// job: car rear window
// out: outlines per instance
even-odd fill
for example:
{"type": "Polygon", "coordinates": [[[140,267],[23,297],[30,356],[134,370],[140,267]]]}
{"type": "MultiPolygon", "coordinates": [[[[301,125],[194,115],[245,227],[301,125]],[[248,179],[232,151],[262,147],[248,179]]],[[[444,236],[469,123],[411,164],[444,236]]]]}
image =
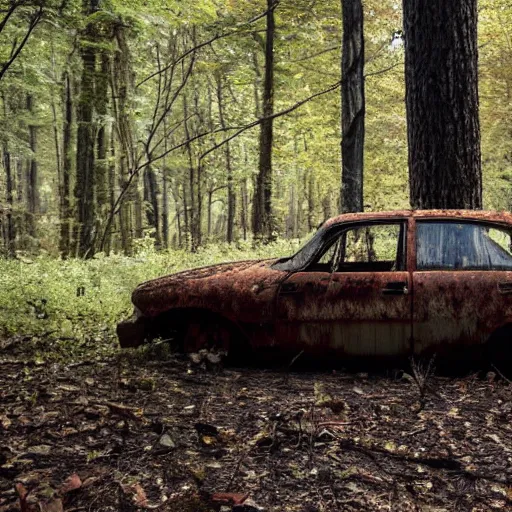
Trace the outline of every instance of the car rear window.
{"type": "Polygon", "coordinates": [[[512,270],[512,256],[510,231],[500,227],[468,222],[459,223],[453,222],[436,222],[418,221],[416,230],[417,244],[417,270],[512,270]]]}

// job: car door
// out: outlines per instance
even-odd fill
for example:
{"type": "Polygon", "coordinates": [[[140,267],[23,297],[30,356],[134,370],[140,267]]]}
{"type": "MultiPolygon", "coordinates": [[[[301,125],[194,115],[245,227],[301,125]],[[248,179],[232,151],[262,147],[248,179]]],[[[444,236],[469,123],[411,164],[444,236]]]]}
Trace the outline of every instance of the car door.
{"type": "Polygon", "coordinates": [[[439,353],[443,355],[473,356],[481,354],[482,345],[498,327],[502,326],[512,313],[512,261],[510,228],[474,221],[461,221],[456,219],[422,220],[416,219],[416,268],[413,274],[413,333],[415,354],[424,355],[439,353]]]}
{"type": "Polygon", "coordinates": [[[407,223],[405,219],[401,221],[360,223],[340,228],[336,236],[327,242],[323,252],[302,271],[291,274],[282,284],[277,297],[277,339],[287,340],[297,348],[321,355],[333,353],[349,356],[394,356],[406,354],[410,349],[411,325],[411,298],[408,273],[406,267],[406,241],[407,223]]]}

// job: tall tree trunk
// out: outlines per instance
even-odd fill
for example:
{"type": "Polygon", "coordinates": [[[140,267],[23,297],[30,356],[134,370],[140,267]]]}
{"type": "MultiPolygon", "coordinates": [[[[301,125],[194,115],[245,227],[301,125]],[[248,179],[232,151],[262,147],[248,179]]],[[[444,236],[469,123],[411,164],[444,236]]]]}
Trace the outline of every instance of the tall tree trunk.
{"type": "Polygon", "coordinates": [[[168,170],[165,164],[163,168],[162,185],[162,224],[161,228],[163,248],[168,249],[169,247],[169,193],[168,170]]]}
{"type": "MultiPolygon", "coordinates": [[[[227,219],[227,242],[232,243],[234,239],[234,227],[236,211],[236,197],[234,189],[231,149],[229,142],[224,145],[225,151],[227,179],[227,202],[228,206],[227,219]]],[[[217,76],[217,97],[219,113],[219,118],[221,126],[224,130],[226,127],[226,122],[224,108],[223,90],[222,77],[220,73],[217,76]]]]}
{"type": "MultiPolygon", "coordinates": [[[[97,37],[95,25],[90,21],[85,30],[85,41],[81,50],[82,70],[80,92],[77,111],[77,122],[78,128],[77,137],[75,195],[76,201],[77,220],[76,231],[76,252],[79,257],[92,256],[94,251],[93,245],[96,219],[95,168],[95,147],[96,131],[94,121],[96,50],[94,43],[97,37]]],[[[84,13],[89,16],[98,10],[99,0],[84,0],[83,5],[84,13]]]]}
{"type": "MultiPolygon", "coordinates": [[[[37,145],[37,128],[33,123],[33,119],[28,126],[29,136],[29,145],[31,152],[27,165],[27,186],[28,218],[28,233],[34,240],[36,237],[37,214],[40,212],[40,202],[38,178],[37,145]]],[[[26,100],[26,107],[30,116],[33,116],[34,112],[33,99],[32,95],[28,94],[26,100]]]]}
{"type": "Polygon", "coordinates": [[[241,187],[241,199],[242,203],[241,214],[241,222],[243,237],[244,240],[247,240],[248,230],[248,222],[249,206],[247,184],[247,178],[244,178],[241,187]]]}
{"type": "MultiPolygon", "coordinates": [[[[3,167],[4,167],[6,178],[6,196],[7,210],[4,217],[6,223],[5,236],[7,255],[11,257],[15,256],[16,242],[16,226],[13,214],[14,208],[14,195],[15,181],[13,176],[12,161],[7,139],[4,139],[2,150],[3,167]]],[[[5,95],[2,92],[1,96],[3,105],[3,110],[4,120],[7,121],[8,109],[5,95]]],[[[18,187],[21,187],[22,183],[21,178],[23,177],[18,174],[18,187]]],[[[19,202],[22,195],[22,190],[18,189],[18,200],[19,202]]],[[[0,208],[0,216],[3,214],[2,210],[0,208]]]]}
{"type": "Polygon", "coordinates": [[[70,254],[71,218],[71,200],[70,196],[71,190],[72,162],[72,138],[73,116],[73,98],[71,85],[71,81],[68,71],[64,75],[64,109],[63,142],[63,154],[62,177],[60,192],[60,236],[59,247],[62,258],[66,258],[70,254]]]}
{"type": "Polygon", "coordinates": [[[14,207],[14,182],[11,161],[11,155],[6,142],[4,142],[3,153],[3,165],[6,176],[6,196],[7,210],[5,214],[6,224],[6,237],[7,255],[11,257],[15,256],[16,229],[13,215],[14,207]]]}
{"type": "Polygon", "coordinates": [[[405,47],[406,103],[407,113],[411,207],[419,209],[442,208],[482,208],[482,186],[478,97],[477,0],[403,0],[405,47]]]}
{"type": "Polygon", "coordinates": [[[255,239],[271,240],[273,231],[271,199],[272,193],[272,156],[273,134],[273,121],[272,117],[274,110],[274,44],[275,30],[274,9],[277,4],[275,0],[267,0],[266,31],[265,54],[265,71],[262,102],[263,106],[263,120],[260,126],[259,167],[254,194],[252,227],[255,239]]]}
{"type": "Polygon", "coordinates": [[[365,126],[364,53],[363,15],[362,0],[342,0],[343,35],[341,73],[342,77],[341,97],[342,105],[342,134],[341,147],[342,169],[341,200],[341,211],[346,212],[357,212],[363,210],[363,159],[365,126]]]}
{"type": "MultiPolygon", "coordinates": [[[[194,248],[199,248],[202,244],[202,235],[203,191],[202,193],[203,185],[203,169],[204,161],[198,158],[198,162],[196,174],[196,207],[194,229],[196,240],[194,248]]],[[[204,122],[201,115],[201,110],[199,104],[199,91],[196,83],[194,86],[194,100],[195,112],[198,118],[198,121],[201,126],[204,122]]],[[[203,139],[198,139],[197,144],[200,154],[203,152],[203,139]]],[[[194,134],[197,135],[197,127],[194,134]]]]}
{"type": "Polygon", "coordinates": [[[184,226],[182,232],[184,236],[184,242],[183,247],[187,250],[189,245],[188,242],[188,238],[190,231],[189,209],[187,195],[187,186],[185,178],[182,183],[183,204],[184,220],[184,226]]]}
{"type": "MultiPolygon", "coordinates": [[[[161,228],[162,236],[163,247],[168,250],[169,246],[169,182],[168,171],[166,163],[166,158],[164,157],[162,162],[163,166],[162,177],[162,224],[161,228]]],[[[165,137],[164,146],[164,152],[167,152],[168,148],[167,137],[165,137]]],[[[167,124],[165,119],[163,124],[164,130],[164,134],[167,134],[167,124]]]]}
{"type": "MultiPolygon", "coordinates": [[[[25,201],[26,189],[25,185],[26,179],[24,164],[24,159],[19,157],[15,161],[16,169],[16,177],[15,181],[16,191],[16,199],[15,203],[20,211],[26,211],[26,206],[25,201]]],[[[13,219],[17,241],[21,241],[24,236],[24,223],[22,220],[21,215],[13,215],[13,219]]],[[[11,167],[14,162],[11,156],[11,167]]]]}
{"type": "MultiPolygon", "coordinates": [[[[110,161],[108,165],[108,194],[110,211],[113,211],[115,207],[116,179],[116,154],[115,133],[113,128],[110,131],[109,143],[110,161]]],[[[106,237],[105,247],[104,249],[107,255],[109,255],[112,249],[116,250],[112,234],[110,229],[106,237]]]]}
{"type": "Polygon", "coordinates": [[[308,190],[307,195],[307,199],[308,209],[307,213],[308,227],[309,233],[313,230],[315,226],[314,220],[315,206],[315,199],[314,195],[315,191],[315,178],[312,170],[309,170],[308,174],[307,189],[308,190]]]}
{"type": "Polygon", "coordinates": [[[297,229],[296,219],[297,221],[296,208],[297,204],[296,197],[296,185],[293,181],[291,184],[289,196],[288,201],[288,213],[286,225],[286,238],[295,238],[297,229]]]}
{"type": "Polygon", "coordinates": [[[207,209],[207,232],[208,240],[212,239],[211,238],[212,230],[212,215],[213,195],[214,191],[215,190],[212,189],[208,190],[207,209]]]}
{"type": "MultiPolygon", "coordinates": [[[[154,229],[154,233],[153,236],[155,240],[155,244],[156,248],[160,248],[161,243],[160,232],[160,213],[158,197],[159,193],[159,189],[156,174],[151,165],[147,165],[144,171],[144,200],[146,204],[146,216],[148,225],[154,229]]],[[[151,156],[148,152],[147,158],[149,162],[151,160],[151,156]]]]}
{"type": "MultiPolygon", "coordinates": [[[[190,201],[188,214],[185,219],[186,223],[190,229],[191,241],[191,247],[192,251],[196,251],[198,247],[196,228],[196,222],[197,213],[195,205],[196,174],[196,170],[194,166],[191,144],[187,142],[186,144],[186,149],[188,158],[189,176],[188,175],[189,195],[190,201]]],[[[183,100],[184,122],[185,136],[187,141],[191,138],[188,121],[188,104],[186,94],[183,94],[183,100]]]]}
{"type": "MultiPolygon", "coordinates": [[[[182,215],[183,214],[182,203],[183,202],[180,197],[180,182],[179,177],[172,181],[170,186],[173,199],[175,207],[175,214],[177,234],[177,247],[182,249],[183,243],[182,215]]],[[[174,248],[176,248],[176,244],[174,244],[174,248]]],[[[172,238],[175,239],[175,237],[172,238]]]]}
{"type": "Polygon", "coordinates": [[[96,234],[101,233],[103,227],[104,221],[107,216],[110,202],[108,190],[109,186],[108,177],[108,163],[107,159],[109,142],[109,131],[107,122],[108,104],[108,95],[110,64],[110,55],[105,49],[100,56],[100,64],[95,76],[95,103],[97,118],[96,156],[94,173],[96,192],[96,199],[98,209],[96,234]]]}
{"type": "MultiPolygon", "coordinates": [[[[114,112],[116,137],[118,144],[117,159],[119,186],[120,190],[125,190],[131,173],[135,166],[135,157],[133,129],[131,114],[132,107],[131,102],[133,91],[133,75],[132,62],[126,34],[126,26],[120,22],[114,28],[114,35],[117,45],[114,57],[111,76],[112,104],[114,112]]],[[[132,182],[119,208],[119,223],[122,249],[125,254],[130,255],[133,249],[132,243],[134,235],[138,237],[142,237],[142,203],[138,183],[138,176],[132,182]]]]}

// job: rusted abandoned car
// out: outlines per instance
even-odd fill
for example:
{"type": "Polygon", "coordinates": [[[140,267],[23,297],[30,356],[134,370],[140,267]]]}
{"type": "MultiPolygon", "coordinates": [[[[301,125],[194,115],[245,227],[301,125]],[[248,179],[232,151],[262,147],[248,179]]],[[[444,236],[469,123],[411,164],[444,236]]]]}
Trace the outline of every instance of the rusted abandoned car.
{"type": "Polygon", "coordinates": [[[328,220],[305,246],[292,257],[269,260],[229,263],[182,272],[143,283],[133,293],[134,317],[117,325],[121,347],[137,346],[152,337],[172,338],[185,352],[216,346],[232,353],[299,354],[345,358],[360,356],[388,357],[437,354],[461,359],[467,357],[492,359],[500,366],[512,361],[512,214],[475,211],[430,211],[426,210],[347,214],[328,220]]]}

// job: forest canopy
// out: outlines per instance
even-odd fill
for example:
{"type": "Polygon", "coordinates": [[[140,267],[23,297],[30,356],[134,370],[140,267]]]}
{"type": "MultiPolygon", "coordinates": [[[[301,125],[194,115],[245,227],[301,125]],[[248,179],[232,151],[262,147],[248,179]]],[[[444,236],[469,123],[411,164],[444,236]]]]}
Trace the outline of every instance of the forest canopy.
{"type": "MultiPolygon", "coordinates": [[[[0,189],[1,254],[10,255],[20,252],[89,257],[98,252],[132,254],[137,240],[146,240],[157,248],[195,249],[208,243],[251,239],[258,219],[255,197],[270,204],[272,220],[270,230],[275,237],[298,238],[312,231],[320,222],[342,210],[340,202],[341,158],[342,11],[340,1],[301,0],[168,2],[103,0],[3,0],[0,4],[0,132],[1,158],[0,189]],[[259,130],[271,118],[273,135],[266,145],[271,151],[270,197],[256,196],[263,146],[259,130]],[[269,19],[272,23],[272,46],[269,53],[269,19]],[[272,77],[267,72],[269,54],[272,59],[272,77]]],[[[402,7],[401,2],[368,0],[363,3],[365,111],[363,208],[370,211],[409,207],[402,7]]],[[[512,173],[512,33],[512,8],[506,0],[480,0],[478,10],[479,92],[484,208],[509,210],[512,173]]]]}

